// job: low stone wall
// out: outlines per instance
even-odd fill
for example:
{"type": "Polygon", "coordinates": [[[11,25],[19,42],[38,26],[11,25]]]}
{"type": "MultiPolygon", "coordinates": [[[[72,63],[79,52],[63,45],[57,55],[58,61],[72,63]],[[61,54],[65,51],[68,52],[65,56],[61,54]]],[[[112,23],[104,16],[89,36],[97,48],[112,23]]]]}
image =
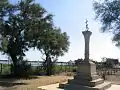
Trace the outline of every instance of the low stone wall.
{"type": "Polygon", "coordinates": [[[117,84],[120,85],[120,75],[106,75],[105,78],[105,80],[112,82],[113,84],[117,84]]]}

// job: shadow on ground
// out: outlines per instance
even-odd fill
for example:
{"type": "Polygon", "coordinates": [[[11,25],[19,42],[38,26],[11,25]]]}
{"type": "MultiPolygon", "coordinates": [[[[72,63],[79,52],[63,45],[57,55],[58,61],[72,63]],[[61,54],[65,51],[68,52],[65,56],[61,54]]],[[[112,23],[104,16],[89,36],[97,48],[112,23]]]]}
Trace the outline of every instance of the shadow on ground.
{"type": "MultiPolygon", "coordinates": [[[[20,85],[28,85],[28,83],[20,82],[22,80],[28,80],[37,79],[38,77],[39,76],[31,76],[27,78],[18,78],[8,77],[4,77],[0,78],[0,86],[3,87],[10,87],[20,85]]],[[[39,77],[39,78],[40,78],[41,77],[39,77]]]]}
{"type": "Polygon", "coordinates": [[[5,82],[0,81],[0,86],[5,87],[10,87],[18,85],[29,85],[26,83],[17,83],[5,82]]]}

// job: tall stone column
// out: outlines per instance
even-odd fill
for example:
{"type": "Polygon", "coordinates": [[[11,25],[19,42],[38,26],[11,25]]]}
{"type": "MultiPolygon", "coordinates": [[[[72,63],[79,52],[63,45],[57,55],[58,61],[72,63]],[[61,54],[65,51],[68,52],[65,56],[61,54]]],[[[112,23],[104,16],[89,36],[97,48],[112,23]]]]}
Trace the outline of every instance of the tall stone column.
{"type": "Polygon", "coordinates": [[[87,22],[88,22],[86,19],[86,30],[81,32],[83,33],[82,34],[84,35],[85,43],[85,50],[84,55],[85,53],[84,57],[84,61],[79,65],[78,66],[77,71],[77,75],[81,75],[85,77],[85,76],[88,77],[92,77],[92,75],[96,74],[96,67],[95,63],[91,62],[89,59],[89,47],[90,37],[92,34],[91,30],[90,32],[89,30],[87,22]]]}
{"type": "Polygon", "coordinates": [[[73,80],[68,80],[68,83],[66,84],[60,84],[60,87],[64,87],[65,89],[66,90],[104,90],[110,87],[111,85],[111,83],[109,82],[104,82],[104,80],[99,77],[96,72],[96,64],[89,60],[89,45],[90,37],[92,33],[91,31],[88,31],[88,27],[87,20],[86,21],[86,30],[82,32],[84,36],[85,42],[85,57],[84,61],[78,64],[77,69],[76,75],[75,75],[73,80]]]}
{"type": "Polygon", "coordinates": [[[85,59],[84,59],[87,63],[89,59],[89,45],[90,37],[92,33],[93,32],[86,30],[88,31],[83,31],[82,34],[84,35],[85,43],[85,59]]]}

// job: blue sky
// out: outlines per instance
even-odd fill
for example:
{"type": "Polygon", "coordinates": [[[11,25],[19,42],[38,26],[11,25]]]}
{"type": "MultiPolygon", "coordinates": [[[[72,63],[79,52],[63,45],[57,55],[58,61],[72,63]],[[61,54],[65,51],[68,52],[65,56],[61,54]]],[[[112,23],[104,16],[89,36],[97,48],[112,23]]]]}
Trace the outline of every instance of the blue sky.
{"type": "MultiPolygon", "coordinates": [[[[97,61],[100,61],[102,57],[119,58],[120,58],[119,54],[120,52],[120,50],[112,43],[111,38],[112,40],[112,35],[107,33],[100,33],[100,28],[101,24],[94,20],[95,15],[94,12],[92,5],[93,0],[35,0],[35,2],[40,3],[48,12],[53,14],[54,16],[54,23],[56,26],[61,28],[63,32],[67,32],[67,33],[70,37],[70,47],[68,53],[67,53],[62,57],[59,58],[59,61],[64,61],[75,60],[79,58],[84,58],[84,38],[81,32],[85,30],[85,21],[87,17],[88,21],[90,31],[92,31],[92,35],[90,41],[90,58],[97,61]]],[[[35,51],[31,49],[30,51],[26,52],[26,58],[28,58],[28,60],[41,60],[41,55],[39,51],[35,50],[35,51]]],[[[18,0],[9,0],[13,3],[14,3],[18,0]]],[[[2,59],[5,57],[1,56],[1,60],[2,59]]]]}

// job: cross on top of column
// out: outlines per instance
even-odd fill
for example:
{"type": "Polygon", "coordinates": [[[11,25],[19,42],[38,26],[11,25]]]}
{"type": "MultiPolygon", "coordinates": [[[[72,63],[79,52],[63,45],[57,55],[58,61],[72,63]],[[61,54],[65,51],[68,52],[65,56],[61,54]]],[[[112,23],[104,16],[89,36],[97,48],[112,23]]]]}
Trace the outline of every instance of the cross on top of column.
{"type": "Polygon", "coordinates": [[[88,31],[89,30],[88,25],[88,21],[87,18],[85,24],[86,22],[86,31],[88,31]]]}

